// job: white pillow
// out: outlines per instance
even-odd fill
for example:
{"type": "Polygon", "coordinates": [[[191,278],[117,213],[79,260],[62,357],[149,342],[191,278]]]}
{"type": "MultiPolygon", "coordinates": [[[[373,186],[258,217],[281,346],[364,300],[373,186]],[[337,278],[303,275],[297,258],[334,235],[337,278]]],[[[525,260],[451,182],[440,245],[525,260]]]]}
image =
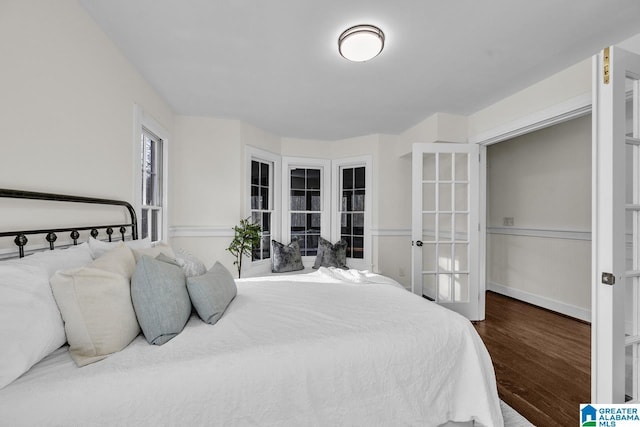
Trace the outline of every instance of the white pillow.
{"type": "Polygon", "coordinates": [[[153,258],[157,257],[161,253],[170,258],[175,260],[176,256],[171,246],[163,242],[159,242],[154,246],[149,248],[139,249],[134,249],[133,252],[137,264],[141,257],[145,255],[153,258]]]}
{"type": "Polygon", "coordinates": [[[130,281],[136,266],[136,262],[132,250],[121,242],[120,244],[89,264],[88,267],[95,268],[118,274],[130,281]]]}
{"type": "Polygon", "coordinates": [[[66,340],[63,323],[50,288],[48,270],[42,266],[33,265],[17,262],[2,262],[0,268],[0,388],[3,388],[28,370],[37,362],[64,344],[66,340]]]}
{"type": "Polygon", "coordinates": [[[50,280],[54,296],[64,320],[64,326],[71,356],[78,366],[83,366],[103,359],[115,352],[122,350],[139,334],[140,330],[132,304],[130,290],[130,280],[136,265],[132,250],[121,241],[116,247],[84,267],[57,272],[50,280]]]}
{"type": "Polygon", "coordinates": [[[77,246],[72,246],[66,249],[47,250],[30,255],[20,259],[7,261],[7,263],[15,264],[36,266],[44,268],[48,273],[49,277],[53,275],[56,271],[84,266],[90,263],[93,260],[88,243],[83,243],[77,246]]]}
{"type": "MultiPolygon", "coordinates": [[[[90,237],[88,241],[89,246],[93,259],[97,259],[98,258],[108,251],[118,246],[123,241],[111,242],[107,242],[90,237]]],[[[152,241],[148,238],[140,240],[130,240],[123,242],[131,249],[146,249],[152,247],[152,241]]]]}

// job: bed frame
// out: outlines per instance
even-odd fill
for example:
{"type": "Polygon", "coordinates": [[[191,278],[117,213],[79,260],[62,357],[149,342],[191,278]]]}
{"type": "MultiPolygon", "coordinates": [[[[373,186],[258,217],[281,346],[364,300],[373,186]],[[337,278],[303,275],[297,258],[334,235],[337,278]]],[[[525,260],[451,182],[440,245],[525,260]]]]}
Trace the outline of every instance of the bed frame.
{"type": "Polygon", "coordinates": [[[124,201],[98,198],[66,195],[7,189],[0,189],[0,198],[23,199],[62,202],[82,203],[89,204],[123,206],[128,210],[131,222],[122,224],[106,224],[87,226],[44,229],[36,229],[13,231],[0,231],[0,237],[15,237],[14,242],[18,247],[20,258],[24,257],[24,248],[28,241],[27,235],[44,234],[50,250],[54,250],[54,244],[57,239],[56,233],[61,233],[70,232],[70,236],[73,241],[73,245],[77,245],[78,238],[80,237],[80,231],[90,230],[91,237],[97,238],[99,234],[99,230],[105,230],[108,237],[108,241],[111,242],[114,229],[118,229],[124,241],[128,226],[131,228],[131,237],[134,241],[138,239],[137,217],[134,209],[128,202],[124,201]]]}

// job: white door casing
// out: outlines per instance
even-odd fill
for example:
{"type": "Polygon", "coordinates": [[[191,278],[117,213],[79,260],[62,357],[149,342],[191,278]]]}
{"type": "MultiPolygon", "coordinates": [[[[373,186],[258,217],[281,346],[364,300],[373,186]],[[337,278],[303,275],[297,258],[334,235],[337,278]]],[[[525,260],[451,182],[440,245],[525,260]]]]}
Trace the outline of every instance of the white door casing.
{"type": "Polygon", "coordinates": [[[480,282],[480,205],[479,190],[481,158],[477,144],[436,143],[417,143],[413,145],[412,162],[412,291],[462,314],[471,320],[482,320],[484,316],[484,300],[480,282]]]}

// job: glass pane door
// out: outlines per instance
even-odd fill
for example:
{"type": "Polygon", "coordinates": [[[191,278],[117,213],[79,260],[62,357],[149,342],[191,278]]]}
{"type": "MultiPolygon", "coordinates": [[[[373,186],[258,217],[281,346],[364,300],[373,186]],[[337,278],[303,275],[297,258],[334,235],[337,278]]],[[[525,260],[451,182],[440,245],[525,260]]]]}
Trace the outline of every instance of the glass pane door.
{"type": "Polygon", "coordinates": [[[423,225],[422,235],[423,279],[423,295],[437,302],[469,302],[469,239],[468,232],[469,226],[468,153],[423,153],[423,179],[422,183],[423,195],[422,205],[423,225]]]}
{"type": "Polygon", "coordinates": [[[594,58],[593,113],[593,172],[592,283],[592,403],[622,403],[626,401],[638,402],[640,393],[640,317],[638,310],[640,303],[640,152],[640,120],[639,103],[640,56],[611,46],[594,58]]]}
{"type": "Polygon", "coordinates": [[[639,402],[640,372],[639,366],[640,352],[640,321],[638,309],[640,305],[640,204],[640,114],[639,79],[627,76],[625,90],[626,95],[625,108],[625,120],[626,124],[625,139],[625,160],[626,164],[625,173],[625,214],[626,218],[625,237],[626,258],[625,273],[625,366],[625,400],[639,402]]]}
{"type": "Polygon", "coordinates": [[[478,173],[478,146],[462,144],[438,144],[414,144],[413,217],[413,267],[412,283],[414,292],[457,311],[474,320],[479,317],[478,270],[478,178],[471,180],[478,173]]]}

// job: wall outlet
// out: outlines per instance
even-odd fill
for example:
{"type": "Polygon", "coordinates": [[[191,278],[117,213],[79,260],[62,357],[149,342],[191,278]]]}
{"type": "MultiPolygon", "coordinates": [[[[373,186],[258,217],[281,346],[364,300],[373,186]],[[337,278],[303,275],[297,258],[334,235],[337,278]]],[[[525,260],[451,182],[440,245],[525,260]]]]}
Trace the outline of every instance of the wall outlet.
{"type": "Polygon", "coordinates": [[[514,217],[503,217],[503,226],[514,226],[514,217]]]}
{"type": "Polygon", "coordinates": [[[404,277],[406,276],[406,272],[404,268],[400,267],[399,270],[399,277],[404,277]]]}

